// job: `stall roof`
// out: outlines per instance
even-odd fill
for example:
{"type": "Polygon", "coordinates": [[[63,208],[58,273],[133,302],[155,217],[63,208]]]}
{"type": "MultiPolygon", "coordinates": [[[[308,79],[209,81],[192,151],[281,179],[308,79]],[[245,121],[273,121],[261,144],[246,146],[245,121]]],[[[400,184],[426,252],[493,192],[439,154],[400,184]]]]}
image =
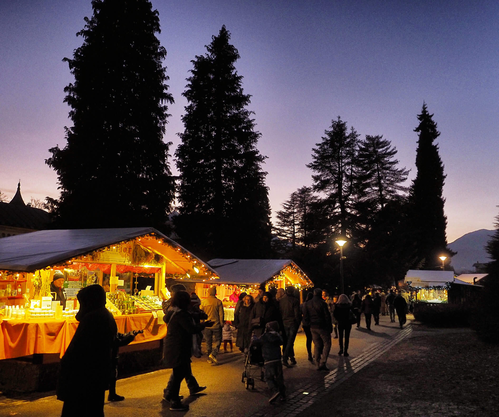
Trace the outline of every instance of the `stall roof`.
{"type": "Polygon", "coordinates": [[[453,271],[446,271],[424,270],[409,270],[406,274],[404,281],[406,283],[411,282],[411,287],[442,287],[449,283],[452,283],[462,285],[470,285],[470,283],[464,281],[459,279],[461,277],[455,277],[453,271]]]}
{"type": "MultiPolygon", "coordinates": [[[[168,259],[167,272],[184,273],[192,269],[193,262],[204,266],[204,263],[189,252],[154,228],[148,227],[137,227],[135,228],[82,229],[54,230],[47,230],[23,234],[0,239],[0,270],[4,270],[30,272],[70,260],[70,259],[88,254],[92,252],[121,242],[144,237],[150,238],[141,240],[141,245],[164,256],[168,259]],[[149,237],[154,235],[154,239],[149,237]]],[[[215,275],[213,268],[205,267],[215,275]]]]}
{"type": "Polygon", "coordinates": [[[216,271],[220,278],[219,282],[229,284],[240,284],[253,285],[262,284],[280,274],[289,267],[293,271],[288,278],[294,283],[298,283],[304,286],[314,285],[311,281],[301,269],[290,259],[223,259],[217,258],[209,261],[208,264],[216,271]]]}
{"type": "Polygon", "coordinates": [[[458,280],[463,281],[469,284],[473,284],[480,283],[478,282],[489,274],[462,274],[458,276],[457,277],[458,280]]]}

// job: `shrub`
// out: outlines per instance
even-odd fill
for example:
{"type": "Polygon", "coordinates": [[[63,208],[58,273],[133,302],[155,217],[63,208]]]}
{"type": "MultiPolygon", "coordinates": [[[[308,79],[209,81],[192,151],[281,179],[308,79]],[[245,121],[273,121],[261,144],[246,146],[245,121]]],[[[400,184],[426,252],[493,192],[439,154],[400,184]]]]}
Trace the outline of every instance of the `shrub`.
{"type": "Polygon", "coordinates": [[[499,307],[498,303],[499,297],[499,280],[489,276],[489,279],[484,284],[484,289],[474,310],[471,319],[471,327],[476,331],[479,338],[486,342],[499,344],[499,307]]]}
{"type": "Polygon", "coordinates": [[[472,314],[472,310],[470,307],[461,305],[429,303],[420,302],[415,304],[414,309],[414,315],[415,319],[427,325],[437,327],[468,327],[470,324],[470,319],[472,314]]]}

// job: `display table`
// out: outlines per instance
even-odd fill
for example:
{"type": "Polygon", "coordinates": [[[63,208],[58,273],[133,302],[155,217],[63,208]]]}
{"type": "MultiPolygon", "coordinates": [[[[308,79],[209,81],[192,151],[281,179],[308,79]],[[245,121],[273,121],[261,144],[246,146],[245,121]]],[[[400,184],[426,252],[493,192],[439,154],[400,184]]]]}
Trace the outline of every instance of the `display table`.
{"type": "MultiPolygon", "coordinates": [[[[0,324],[0,360],[21,357],[36,354],[52,354],[57,353],[62,358],[78,326],[78,321],[71,319],[58,320],[51,318],[38,318],[26,321],[22,320],[4,319],[0,324]]],[[[118,332],[125,333],[135,330],[144,330],[144,333],[137,335],[131,344],[137,344],[163,339],[166,334],[166,326],[161,317],[154,313],[141,313],[132,315],[115,316],[118,332]]]]}
{"type": "Polygon", "coordinates": [[[235,308],[228,307],[224,307],[224,320],[233,322],[234,320],[234,318],[235,308]]]}

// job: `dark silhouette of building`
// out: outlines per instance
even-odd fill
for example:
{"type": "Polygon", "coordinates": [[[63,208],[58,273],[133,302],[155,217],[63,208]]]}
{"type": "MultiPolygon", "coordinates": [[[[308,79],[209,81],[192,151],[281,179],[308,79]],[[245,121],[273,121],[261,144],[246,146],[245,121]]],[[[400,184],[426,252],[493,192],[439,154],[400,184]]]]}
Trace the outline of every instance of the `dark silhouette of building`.
{"type": "Polygon", "coordinates": [[[9,203],[0,202],[0,238],[46,229],[50,223],[49,213],[43,210],[26,205],[21,195],[20,187],[20,183],[18,183],[17,193],[9,203]]]}

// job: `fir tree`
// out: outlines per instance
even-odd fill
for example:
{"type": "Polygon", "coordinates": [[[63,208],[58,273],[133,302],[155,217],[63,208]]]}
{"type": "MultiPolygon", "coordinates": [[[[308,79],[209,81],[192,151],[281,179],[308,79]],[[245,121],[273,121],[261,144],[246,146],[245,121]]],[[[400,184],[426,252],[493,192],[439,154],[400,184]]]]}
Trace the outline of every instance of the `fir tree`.
{"type": "Polygon", "coordinates": [[[354,163],[358,146],[359,136],[352,127],[349,133],[346,125],[339,116],[337,120],[333,120],[330,129],[325,131],[325,135],[320,143],[316,144],[312,155],[313,161],[307,166],[316,173],[312,175],[313,181],[313,189],[324,196],[323,203],[327,211],[327,216],[330,221],[330,234],[339,234],[343,236],[351,236],[355,221],[353,202],[355,190],[354,186],[356,175],[354,163]]]}
{"type": "Polygon", "coordinates": [[[358,214],[357,227],[360,241],[366,244],[370,238],[369,234],[379,212],[383,210],[390,201],[397,200],[407,192],[408,188],[402,184],[407,180],[408,171],[404,168],[398,168],[399,161],[395,158],[397,151],[389,141],[380,136],[366,135],[365,139],[360,141],[356,161],[356,210],[358,214]]]}
{"type": "Polygon", "coordinates": [[[230,35],[224,25],[218,35],[213,37],[205,55],[196,56],[184,95],[188,101],[183,118],[184,130],[180,135],[182,141],[176,152],[176,163],[180,172],[178,197],[180,214],[175,223],[177,232],[185,245],[203,256],[244,257],[268,257],[270,249],[270,208],[265,180],[266,173],[260,168],[265,159],[256,148],[260,133],[256,132],[252,112],[246,108],[250,103],[250,96],[243,93],[242,76],[238,75],[234,64],[240,58],[237,49],[229,43],[230,35]]]}
{"type": "Polygon", "coordinates": [[[65,58],[75,81],[65,88],[65,100],[71,108],[69,115],[74,125],[66,130],[67,145],[62,149],[57,146],[51,149],[52,157],[45,162],[57,172],[61,196],[56,205],[56,217],[60,226],[75,228],[80,227],[164,226],[174,194],[174,184],[167,159],[170,144],[162,141],[167,121],[167,106],[174,101],[168,91],[166,69],[161,65],[167,53],[155,35],[160,32],[159,16],[148,0],[92,0],[93,16],[85,19],[86,25],[77,35],[83,37],[83,44],[75,50],[73,59],[65,58]]]}
{"type": "Polygon", "coordinates": [[[415,129],[419,136],[416,158],[417,175],[412,184],[410,194],[412,226],[410,231],[413,235],[417,248],[418,261],[416,265],[430,269],[437,267],[440,262],[438,256],[445,252],[449,254],[446,241],[446,217],[444,213],[444,199],[442,195],[445,177],[443,165],[438,152],[438,145],[434,143],[440,134],[433,119],[433,115],[428,113],[426,103],[423,103],[422,113],[418,115],[419,124],[415,129]]]}

